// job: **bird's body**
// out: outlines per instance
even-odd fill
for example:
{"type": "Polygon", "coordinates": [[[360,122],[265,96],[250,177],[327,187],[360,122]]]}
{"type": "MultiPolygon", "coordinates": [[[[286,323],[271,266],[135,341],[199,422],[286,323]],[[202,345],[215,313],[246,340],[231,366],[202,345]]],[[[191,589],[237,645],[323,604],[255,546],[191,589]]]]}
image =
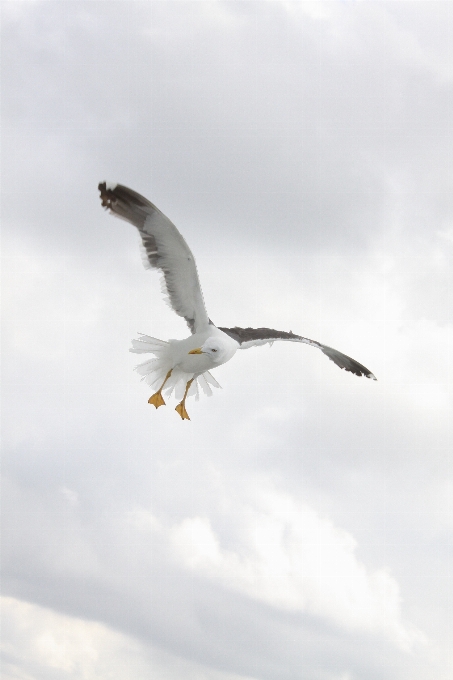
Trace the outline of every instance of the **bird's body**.
{"type": "Polygon", "coordinates": [[[230,360],[239,347],[239,343],[211,324],[206,330],[201,331],[182,340],[170,340],[166,342],[142,334],[138,340],[132,340],[132,353],[153,353],[155,358],[138,366],[137,370],[151,386],[157,386],[171,369],[172,375],[166,383],[165,390],[169,392],[180,383],[185,387],[188,380],[193,378],[197,380],[190,395],[197,393],[198,383],[206,393],[210,393],[209,383],[217,388],[218,384],[209,373],[210,370],[230,360]]]}
{"type": "Polygon", "coordinates": [[[171,306],[177,314],[185,318],[192,334],[186,339],[164,341],[142,334],[139,339],[132,341],[132,353],[152,353],[155,357],[137,366],[137,370],[148,384],[158,389],[148,401],[157,408],[165,403],[161,392],[170,395],[174,389],[177,397],[183,397],[176,409],[182,419],[189,419],[185,406],[186,398],[194,395],[198,397],[200,387],[209,397],[212,393],[211,386],[220,387],[209,371],[231,359],[238,350],[283,340],[308,344],[319,349],[340,367],[359,376],[363,375],[375,380],[375,376],[361,364],[334,349],[298,335],[266,328],[220,328],[215,326],[207,315],[194,258],[184,239],[174,225],[155,206],[142,196],[124,186],[105,183],[99,184],[102,203],[113,214],[135,225],[142,238],[144,263],[146,267],[159,269],[163,272],[165,293],[171,306]]]}

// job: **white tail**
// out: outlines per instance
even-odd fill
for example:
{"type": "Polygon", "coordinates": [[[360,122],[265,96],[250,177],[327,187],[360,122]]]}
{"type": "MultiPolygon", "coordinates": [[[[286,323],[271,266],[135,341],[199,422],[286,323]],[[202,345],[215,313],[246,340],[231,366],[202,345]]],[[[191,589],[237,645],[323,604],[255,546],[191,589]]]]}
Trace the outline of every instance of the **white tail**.
{"type": "Polygon", "coordinates": [[[140,333],[140,338],[137,340],[132,340],[132,347],[129,352],[138,353],[153,353],[157,355],[164,351],[168,347],[169,343],[165,341],[151,337],[147,335],[140,333]]]}

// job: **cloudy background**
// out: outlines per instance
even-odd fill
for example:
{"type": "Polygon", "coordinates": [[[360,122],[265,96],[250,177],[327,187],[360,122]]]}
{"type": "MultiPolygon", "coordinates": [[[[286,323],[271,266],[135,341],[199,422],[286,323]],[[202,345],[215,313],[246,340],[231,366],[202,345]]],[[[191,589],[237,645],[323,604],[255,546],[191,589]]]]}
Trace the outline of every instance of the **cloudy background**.
{"type": "Polygon", "coordinates": [[[3,671],[5,680],[181,680],[448,680],[451,676],[451,472],[452,138],[452,4],[448,2],[47,2],[3,2],[3,275],[4,279],[3,384],[3,671]],[[378,383],[344,373],[311,347],[281,344],[244,351],[214,373],[223,387],[213,398],[187,402],[192,422],[181,422],[172,403],[157,412],[147,404],[150,391],[132,370],[138,358],[127,351],[138,330],[164,339],[185,337],[188,329],[162,302],[157,274],[143,270],[135,231],[101,210],[96,185],[103,179],[122,182],[150,198],[177,224],[195,253],[210,317],[219,325],[266,326],[302,333],[353,356],[376,373],[378,383]]]}

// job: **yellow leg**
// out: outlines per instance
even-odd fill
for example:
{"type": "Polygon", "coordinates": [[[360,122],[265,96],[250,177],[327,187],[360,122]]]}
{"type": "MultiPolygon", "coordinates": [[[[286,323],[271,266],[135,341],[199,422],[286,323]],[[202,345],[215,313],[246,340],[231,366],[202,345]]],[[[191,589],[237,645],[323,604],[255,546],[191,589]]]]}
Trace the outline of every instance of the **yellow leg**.
{"type": "Polygon", "coordinates": [[[164,386],[171,375],[173,369],[170,369],[167,374],[163,383],[158,391],[149,398],[148,403],[154,405],[156,409],[165,404],[164,400],[161,393],[164,386]]]}
{"type": "Polygon", "coordinates": [[[193,377],[191,380],[187,382],[185,391],[184,396],[182,400],[175,408],[175,409],[179,414],[183,420],[186,419],[190,420],[190,418],[185,408],[185,401],[190,387],[194,379],[193,377]]]}

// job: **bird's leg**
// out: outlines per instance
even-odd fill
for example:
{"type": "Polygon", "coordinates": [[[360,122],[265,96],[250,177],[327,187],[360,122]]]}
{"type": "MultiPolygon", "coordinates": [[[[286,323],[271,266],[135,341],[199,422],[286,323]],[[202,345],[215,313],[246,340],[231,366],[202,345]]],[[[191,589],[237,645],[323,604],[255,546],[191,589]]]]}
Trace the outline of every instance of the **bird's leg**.
{"type": "Polygon", "coordinates": [[[183,420],[186,419],[190,420],[190,418],[185,408],[185,403],[188,392],[191,385],[194,379],[193,377],[192,379],[187,382],[185,391],[184,396],[182,400],[175,408],[175,409],[179,414],[183,420]]]}
{"type": "Polygon", "coordinates": [[[170,377],[172,373],[172,369],[170,369],[167,374],[164,381],[161,386],[159,390],[149,398],[148,402],[156,407],[156,409],[165,404],[164,400],[161,393],[163,388],[167,381],[170,377]]]}

